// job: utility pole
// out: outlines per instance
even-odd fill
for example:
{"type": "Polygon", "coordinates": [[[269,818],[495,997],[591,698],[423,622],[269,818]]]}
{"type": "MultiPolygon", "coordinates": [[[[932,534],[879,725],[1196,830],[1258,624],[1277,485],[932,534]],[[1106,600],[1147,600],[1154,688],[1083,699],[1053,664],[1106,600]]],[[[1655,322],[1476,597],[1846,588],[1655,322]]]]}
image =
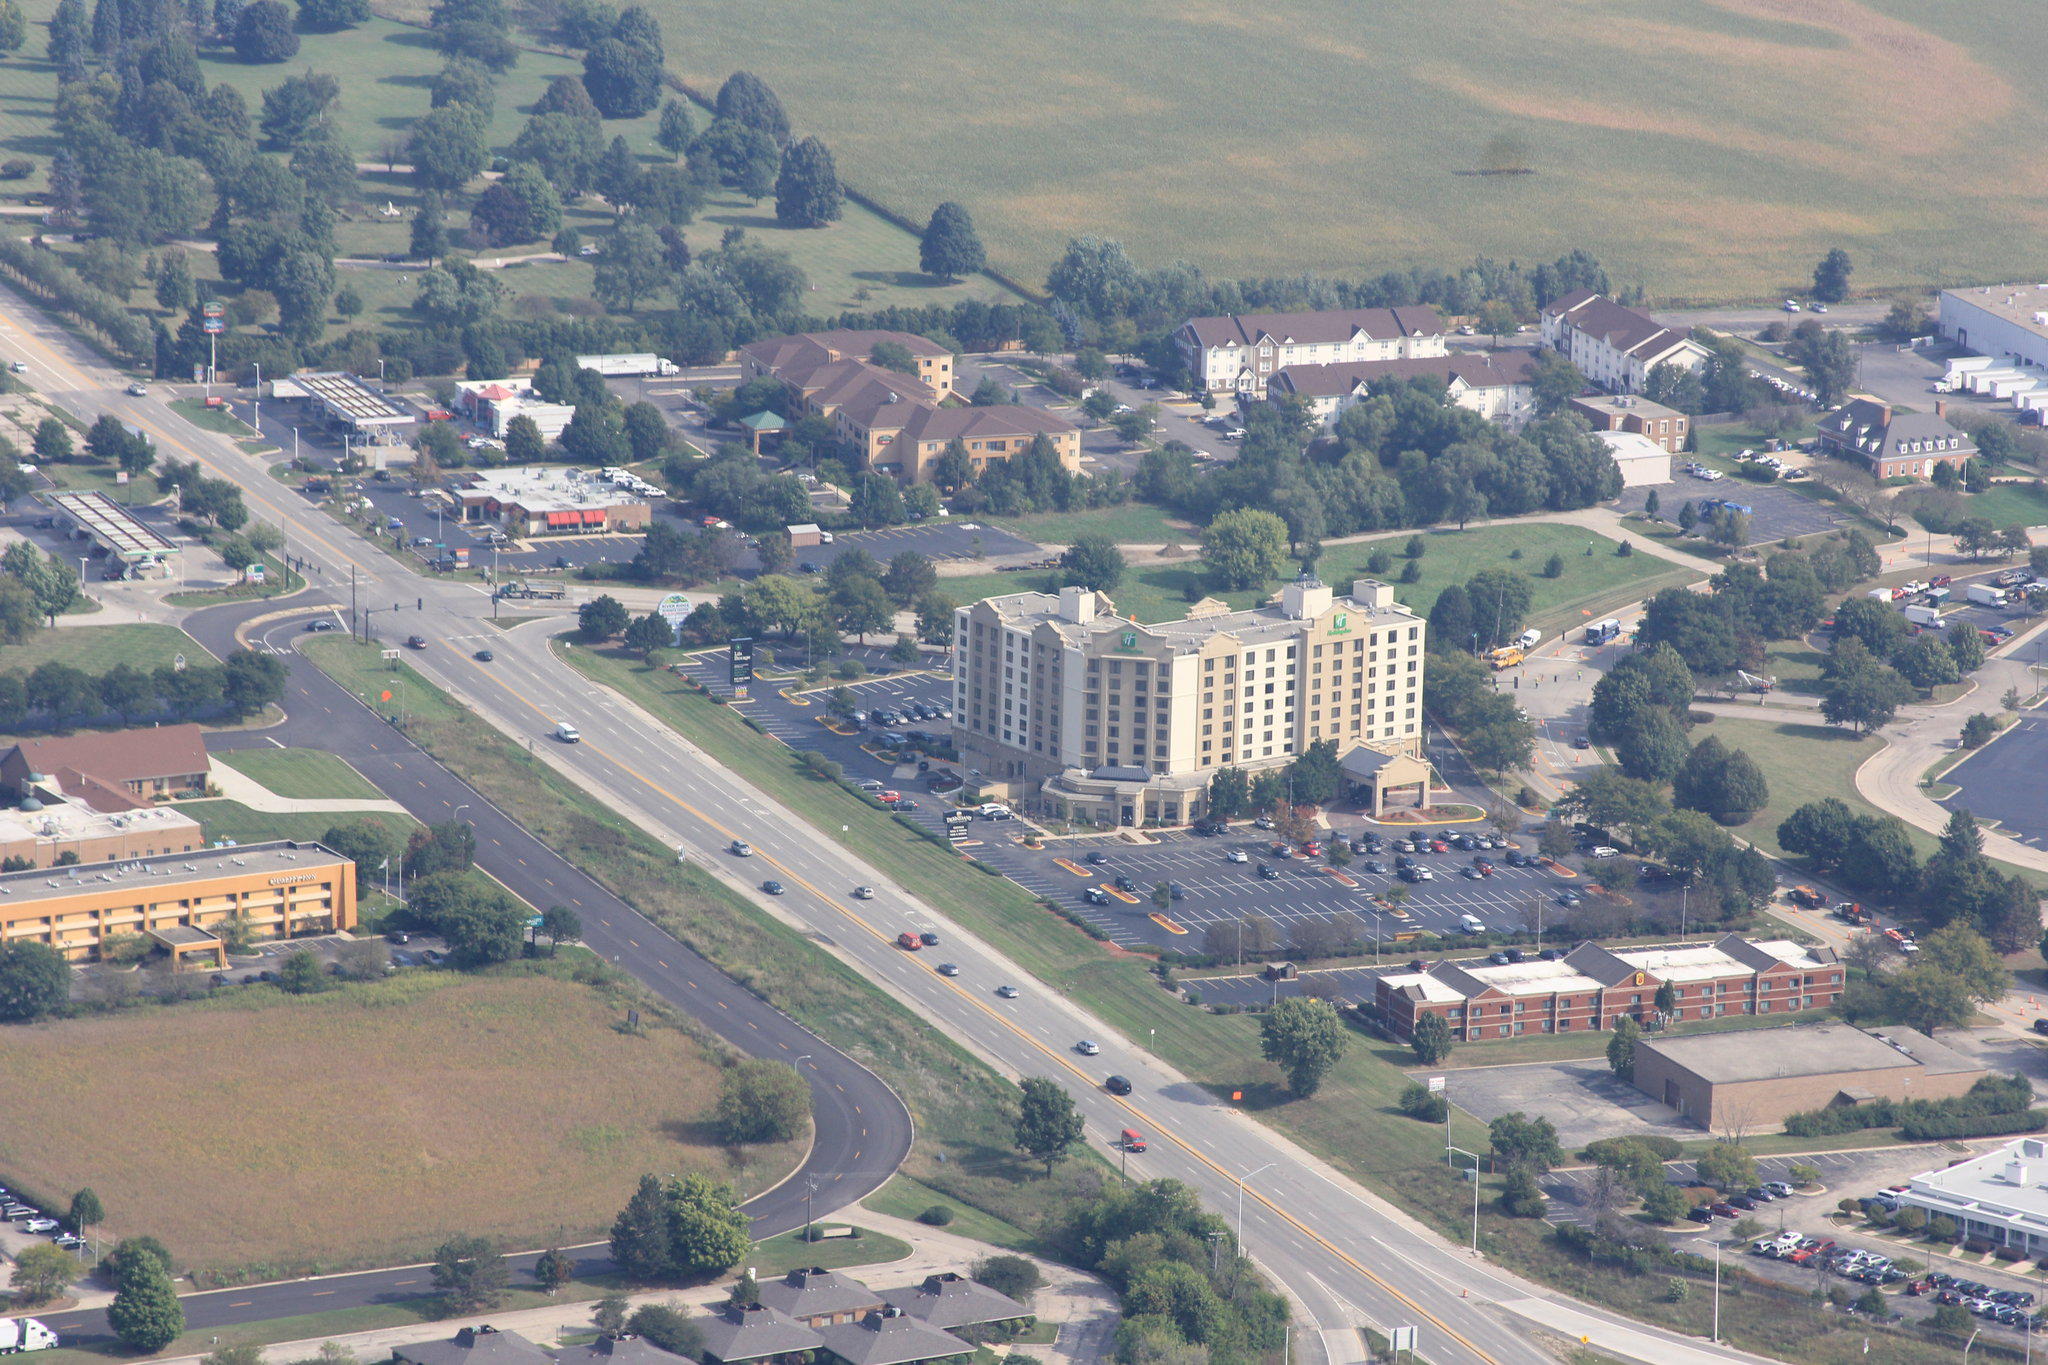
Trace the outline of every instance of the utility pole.
{"type": "Polygon", "coordinates": [[[351,603],[350,613],[352,638],[354,638],[358,627],[357,598],[357,567],[352,563],[350,569],[350,581],[351,603]]]}

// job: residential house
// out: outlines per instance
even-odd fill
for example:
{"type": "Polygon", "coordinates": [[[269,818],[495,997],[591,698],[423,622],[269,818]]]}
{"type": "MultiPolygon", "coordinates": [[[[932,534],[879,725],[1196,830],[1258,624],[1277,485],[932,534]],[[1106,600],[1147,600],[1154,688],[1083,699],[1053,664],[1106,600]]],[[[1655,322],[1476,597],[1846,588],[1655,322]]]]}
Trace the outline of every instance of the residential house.
{"type": "Polygon", "coordinates": [[[1691,419],[1684,413],[1651,400],[1628,394],[1600,395],[1581,395],[1570,400],[1569,410],[1587,420],[1594,430],[1636,433],[1647,438],[1669,454],[1679,454],[1685,450],[1691,427],[1691,419]]]}
{"type": "Polygon", "coordinates": [[[1938,400],[1933,414],[1895,409],[1889,402],[1872,397],[1858,395],[1821,419],[1817,431],[1822,452],[1858,463],[1880,480],[1903,477],[1930,478],[1939,463],[1958,467],[1979,453],[1969,436],[1947,423],[1945,400],[1938,400]]]}
{"type": "Polygon", "coordinates": [[[602,1336],[586,1345],[564,1347],[558,1352],[557,1365],[690,1365],[687,1358],[661,1348],[642,1338],[634,1336],[615,1337],[602,1336]]]}
{"type": "Polygon", "coordinates": [[[1290,365],[1273,374],[1266,390],[1269,398],[1288,396],[1301,398],[1321,421],[1328,422],[1365,397],[1373,385],[1423,379],[1442,384],[1449,401],[1508,427],[1518,428],[1534,415],[1534,394],[1531,382],[1532,363],[1528,351],[1506,351],[1490,354],[1458,353],[1402,359],[1290,365]]]}
{"type": "Polygon", "coordinates": [[[1190,319],[1173,336],[1198,387],[1213,392],[1234,392],[1245,398],[1264,398],[1272,377],[1289,366],[1351,363],[1445,355],[1446,339],[1442,318],[1432,306],[1410,306],[1292,313],[1230,315],[1190,319]]]}
{"type": "Polygon", "coordinates": [[[1649,373],[1662,363],[1697,369],[1710,355],[1706,348],[1691,338],[1690,329],[1667,327],[1643,313],[1589,290],[1577,289],[1543,307],[1540,326],[1542,340],[1569,359],[1592,382],[1613,392],[1637,393],[1643,388],[1649,373]]]}

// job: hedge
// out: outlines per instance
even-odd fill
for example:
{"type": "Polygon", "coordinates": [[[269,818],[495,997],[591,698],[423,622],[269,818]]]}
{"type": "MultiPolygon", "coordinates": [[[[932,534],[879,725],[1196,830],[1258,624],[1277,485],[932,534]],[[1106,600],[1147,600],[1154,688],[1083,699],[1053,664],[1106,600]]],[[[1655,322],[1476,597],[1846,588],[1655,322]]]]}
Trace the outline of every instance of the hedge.
{"type": "Polygon", "coordinates": [[[1910,1118],[1900,1126],[1900,1137],[1910,1141],[1943,1140],[2038,1132],[2048,1127],[2048,1111],[2035,1109],[2013,1114],[1942,1115],[1910,1118]]]}

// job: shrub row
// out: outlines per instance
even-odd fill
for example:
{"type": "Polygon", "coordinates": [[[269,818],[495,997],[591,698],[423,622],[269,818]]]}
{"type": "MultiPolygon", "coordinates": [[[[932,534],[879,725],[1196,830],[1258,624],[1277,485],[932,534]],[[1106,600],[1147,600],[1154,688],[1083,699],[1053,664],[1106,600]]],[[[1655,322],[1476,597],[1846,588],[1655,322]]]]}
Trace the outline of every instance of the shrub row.
{"type": "Polygon", "coordinates": [[[129,360],[147,362],[154,358],[154,337],[150,327],[115,296],[92,285],[61,261],[54,251],[36,248],[21,238],[0,236],[0,269],[39,302],[63,314],[97,334],[129,360]]]}
{"type": "Polygon", "coordinates": [[[2048,1127],[2048,1111],[2028,1110],[2019,1113],[1944,1115],[1908,1118],[1900,1127],[1900,1137],[1917,1141],[1969,1138],[2036,1132],[2048,1127]]]}

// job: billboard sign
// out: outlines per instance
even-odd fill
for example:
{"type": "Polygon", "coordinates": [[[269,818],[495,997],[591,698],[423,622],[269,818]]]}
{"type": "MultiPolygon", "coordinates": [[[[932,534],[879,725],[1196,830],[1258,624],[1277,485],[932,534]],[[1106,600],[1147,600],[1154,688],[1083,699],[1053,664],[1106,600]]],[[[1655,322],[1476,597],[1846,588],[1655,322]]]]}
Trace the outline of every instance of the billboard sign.
{"type": "Polygon", "coordinates": [[[754,640],[750,637],[733,638],[728,645],[728,661],[729,683],[736,688],[751,683],[754,679],[754,640]]]}

